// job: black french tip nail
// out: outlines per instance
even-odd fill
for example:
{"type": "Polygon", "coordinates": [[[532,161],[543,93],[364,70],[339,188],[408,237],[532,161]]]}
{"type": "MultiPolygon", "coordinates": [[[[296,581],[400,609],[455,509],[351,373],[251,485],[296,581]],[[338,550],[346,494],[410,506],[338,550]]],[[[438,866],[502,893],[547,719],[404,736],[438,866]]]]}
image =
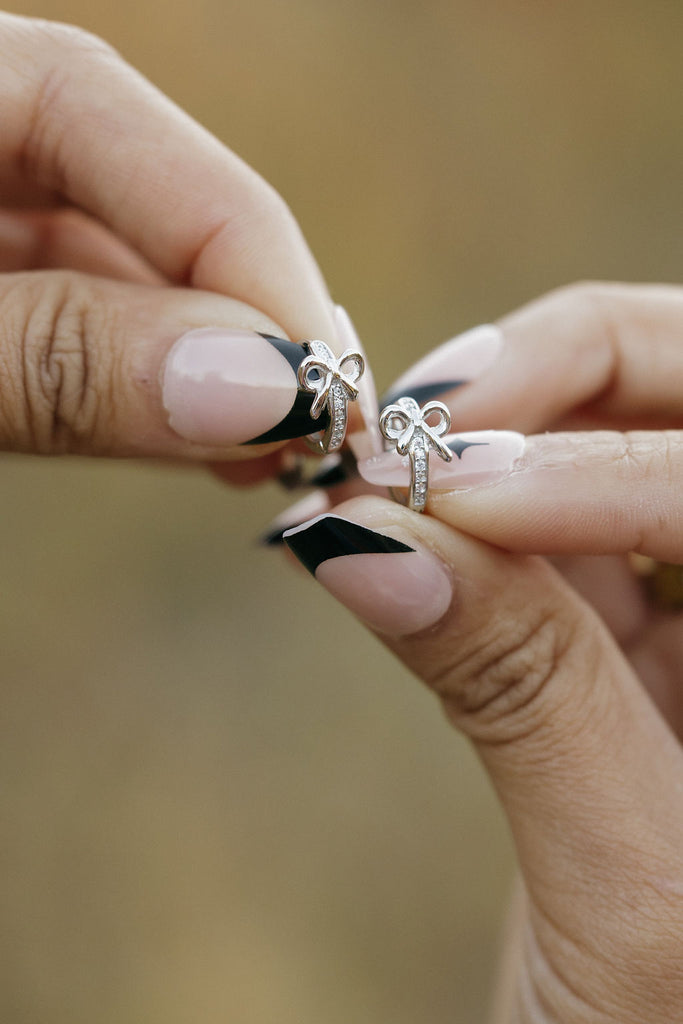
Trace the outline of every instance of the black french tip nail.
{"type": "Polygon", "coordinates": [[[358,477],[357,463],[353,454],[348,448],[341,452],[326,456],[319,470],[313,475],[308,483],[313,486],[325,489],[337,486],[358,477]]]}
{"type": "Polygon", "coordinates": [[[446,445],[460,460],[464,451],[468,448],[474,446],[488,446],[488,442],[469,442],[465,441],[461,438],[456,437],[450,441],[446,442],[446,445]]]}
{"type": "MultiPolygon", "coordinates": [[[[272,428],[256,437],[244,442],[245,445],[263,444],[302,437],[326,429],[329,422],[329,413],[325,408],[317,420],[311,419],[310,412],[316,394],[298,388],[295,400],[285,417],[272,428]]],[[[299,365],[309,354],[304,345],[261,333],[262,337],[272,345],[287,359],[296,377],[299,365]]]]}
{"type": "Polygon", "coordinates": [[[334,515],[323,515],[310,523],[286,532],[284,542],[313,576],[321,563],[336,557],[356,554],[409,552],[416,551],[404,543],[342,518],[334,515]]]}
{"type": "Polygon", "coordinates": [[[396,403],[400,397],[411,397],[420,405],[450,391],[469,383],[468,380],[452,379],[445,380],[413,386],[405,386],[399,389],[391,389],[380,398],[380,408],[396,403]]]}
{"type": "Polygon", "coordinates": [[[285,510],[268,523],[262,533],[255,540],[260,546],[273,547],[285,546],[283,536],[285,532],[326,513],[330,507],[329,499],[321,490],[314,491],[285,510]]]}

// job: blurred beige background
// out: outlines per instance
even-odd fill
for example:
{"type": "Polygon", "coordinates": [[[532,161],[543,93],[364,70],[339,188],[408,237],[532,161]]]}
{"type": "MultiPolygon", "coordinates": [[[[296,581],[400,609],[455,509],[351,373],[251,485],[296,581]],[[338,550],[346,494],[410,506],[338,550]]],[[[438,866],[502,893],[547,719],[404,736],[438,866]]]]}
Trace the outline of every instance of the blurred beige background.
{"type": "MultiPolygon", "coordinates": [[[[255,534],[288,500],[274,487],[234,494],[198,471],[5,457],[2,467],[1,709],[0,1019],[8,1024],[217,1024],[377,1024],[468,1024],[483,1021],[491,987],[497,932],[512,871],[511,845],[490,791],[467,745],[449,731],[435,704],[343,611],[274,553],[250,545],[255,534]]],[[[38,0],[12,10],[80,23],[99,33],[273,182],[298,216],[334,291],[355,318],[381,385],[438,341],[570,279],[589,277],[676,281],[681,275],[681,129],[683,8],[681,4],[452,0],[249,0],[117,0],[38,0]]]]}

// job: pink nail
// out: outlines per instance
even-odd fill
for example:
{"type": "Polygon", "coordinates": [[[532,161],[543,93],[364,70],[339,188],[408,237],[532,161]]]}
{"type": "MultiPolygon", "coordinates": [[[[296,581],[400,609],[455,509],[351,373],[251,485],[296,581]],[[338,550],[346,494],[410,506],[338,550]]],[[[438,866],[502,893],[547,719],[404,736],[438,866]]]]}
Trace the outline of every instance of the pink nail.
{"type": "Polygon", "coordinates": [[[393,636],[409,635],[430,627],[442,618],[450,606],[453,596],[451,580],[443,564],[432,552],[416,546],[412,539],[401,540],[328,513],[285,533],[285,542],[321,584],[351,611],[375,630],[393,636]]]}
{"type": "Polygon", "coordinates": [[[280,351],[259,334],[245,330],[230,330],[210,327],[193,330],[182,336],[169,351],[163,376],[163,402],[169,416],[169,424],[179,435],[191,441],[209,445],[231,446],[257,437],[283,420],[295,402],[297,391],[296,373],[280,351]]]}
{"type": "Polygon", "coordinates": [[[497,360],[503,345],[503,337],[499,327],[484,323],[442,344],[416,363],[393,384],[382,399],[382,405],[392,404],[400,396],[411,395],[413,390],[418,388],[418,392],[414,397],[421,403],[447,392],[479,377],[497,360]]]}
{"type": "MultiPolygon", "coordinates": [[[[480,485],[492,482],[510,473],[525,448],[525,437],[519,433],[508,431],[482,431],[460,434],[452,434],[442,440],[453,452],[453,459],[449,464],[431,452],[429,464],[429,485],[431,489],[450,489],[480,485]]],[[[360,475],[369,483],[381,486],[409,487],[410,481],[410,465],[408,456],[401,456],[392,450],[359,462],[358,467],[360,475]]]]}

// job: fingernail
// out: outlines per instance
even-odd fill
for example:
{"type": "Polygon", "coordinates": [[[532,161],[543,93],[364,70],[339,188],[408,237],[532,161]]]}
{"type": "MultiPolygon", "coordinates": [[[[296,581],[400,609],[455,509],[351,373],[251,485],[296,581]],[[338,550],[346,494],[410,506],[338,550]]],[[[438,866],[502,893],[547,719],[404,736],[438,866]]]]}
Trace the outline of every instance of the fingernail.
{"type": "Polygon", "coordinates": [[[406,636],[430,627],[441,619],[449,607],[453,596],[451,580],[444,566],[432,552],[378,532],[333,514],[326,514],[285,533],[284,541],[304,565],[327,590],[351,611],[376,631],[392,636],[406,636]]]}
{"type": "Polygon", "coordinates": [[[484,324],[471,329],[441,345],[415,364],[393,384],[381,399],[382,407],[396,402],[399,397],[406,396],[412,397],[420,404],[458,388],[482,375],[497,360],[503,344],[503,337],[499,328],[491,324],[484,324]]]}
{"type": "MultiPolygon", "coordinates": [[[[431,452],[429,464],[429,487],[436,489],[450,489],[480,485],[493,482],[510,473],[524,451],[525,439],[523,435],[509,431],[482,431],[450,435],[443,440],[454,456],[451,462],[446,462],[431,452]]],[[[359,474],[368,482],[376,485],[392,487],[409,487],[411,474],[409,456],[400,456],[396,451],[389,451],[358,463],[359,474]]]]}
{"type": "Polygon", "coordinates": [[[325,427],[325,412],[317,422],[309,417],[314,395],[298,389],[296,370],[307,354],[303,346],[293,342],[245,330],[230,330],[210,327],[192,330],[181,337],[169,351],[163,375],[163,401],[172,429],[187,440],[213,446],[268,443],[306,435],[325,427]]]}
{"type": "Polygon", "coordinates": [[[264,546],[279,546],[284,544],[283,536],[286,531],[328,511],[330,507],[330,500],[324,492],[315,492],[307,496],[290,506],[272,521],[258,539],[259,543],[264,546]]]}
{"type": "Polygon", "coordinates": [[[364,457],[383,451],[383,442],[379,427],[379,407],[376,387],[369,360],[351,319],[345,308],[338,304],[335,308],[335,323],[341,351],[348,349],[359,351],[365,360],[365,371],[358,385],[359,391],[357,407],[361,414],[363,425],[362,430],[349,433],[348,440],[356,453],[361,450],[364,457]]]}

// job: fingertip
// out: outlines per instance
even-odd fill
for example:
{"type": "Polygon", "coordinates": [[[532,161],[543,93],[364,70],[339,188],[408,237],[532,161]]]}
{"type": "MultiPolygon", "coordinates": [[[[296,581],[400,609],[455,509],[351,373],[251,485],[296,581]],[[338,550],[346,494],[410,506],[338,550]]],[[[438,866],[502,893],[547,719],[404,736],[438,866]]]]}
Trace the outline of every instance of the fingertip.
{"type": "Polygon", "coordinates": [[[318,516],[284,533],[284,541],[318,582],[370,628],[384,635],[395,637],[412,635],[434,626],[446,614],[453,597],[450,575],[440,559],[395,523],[374,524],[368,503],[348,501],[333,511],[318,516]]]}

